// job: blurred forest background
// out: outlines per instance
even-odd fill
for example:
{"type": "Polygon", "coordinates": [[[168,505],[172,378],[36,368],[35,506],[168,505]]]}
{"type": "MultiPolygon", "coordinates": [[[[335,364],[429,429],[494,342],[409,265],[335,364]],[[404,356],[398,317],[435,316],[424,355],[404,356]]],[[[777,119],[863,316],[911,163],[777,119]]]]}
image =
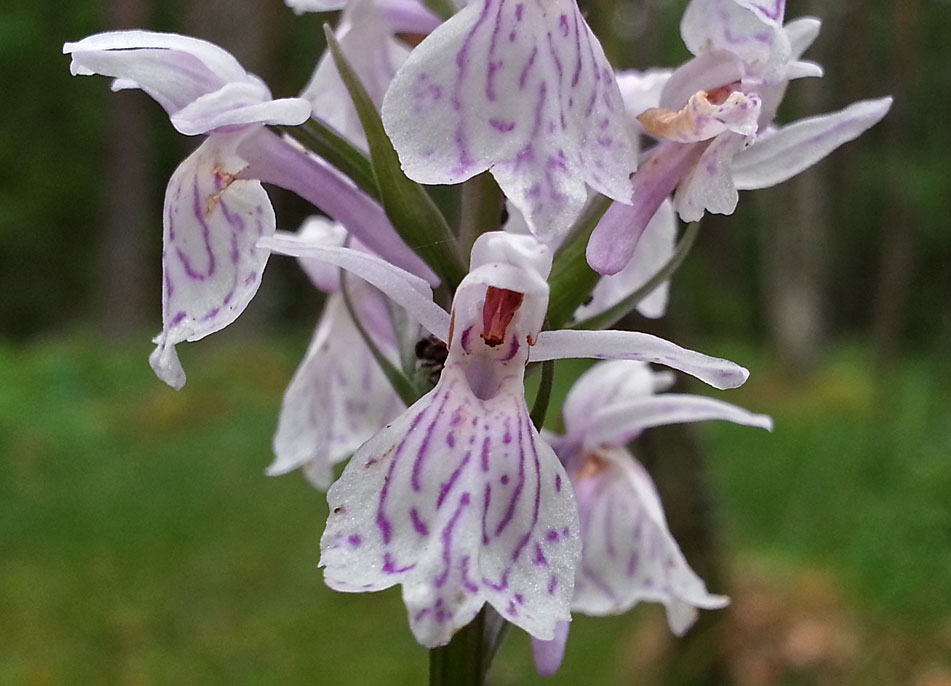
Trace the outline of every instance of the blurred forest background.
{"type": "MultiPolygon", "coordinates": [[[[151,376],[149,337],[160,329],[161,211],[164,186],[173,169],[199,142],[175,134],[162,110],[139,91],[109,92],[107,79],[71,78],[61,44],[107,28],[145,28],[190,34],[220,43],[283,97],[301,90],[324,47],[320,25],[334,16],[296,16],[277,0],[105,0],[69,3],[46,0],[7,0],[0,11],[0,132],[0,365],[0,683],[240,683],[413,684],[425,678],[425,654],[411,641],[397,592],[364,597],[335,595],[323,588],[316,564],[325,500],[296,476],[264,479],[281,394],[304,350],[321,301],[291,260],[272,259],[260,293],[236,326],[181,351],[190,382],[177,395],[151,376]]],[[[641,608],[623,618],[576,620],[563,672],[549,683],[688,684],[898,684],[950,686],[951,672],[951,234],[945,204],[951,191],[951,57],[949,0],[789,0],[786,16],[819,15],[824,28],[807,57],[825,66],[825,78],[793,82],[780,113],[781,122],[839,109],[858,99],[895,95],[894,108],[880,125],[781,188],[743,194],[735,216],[706,218],[697,245],[674,281],[670,314],[663,322],[633,324],[751,367],[751,383],[726,399],[775,416],[778,428],[771,436],[724,425],[691,430],[684,454],[707,503],[683,495],[676,461],[663,458],[685,434],[652,432],[639,447],[658,479],[675,532],[713,590],[733,595],[733,608],[705,619],[685,643],[668,638],[658,608],[641,608]]],[[[591,0],[580,3],[617,68],[673,67],[688,58],[677,29],[686,0],[591,0]]],[[[496,684],[535,683],[526,639],[514,632],[492,677],[496,684]]],[[[309,207],[275,189],[279,228],[295,229],[309,207]]],[[[583,366],[566,363],[558,369],[562,392],[583,366]]]]}

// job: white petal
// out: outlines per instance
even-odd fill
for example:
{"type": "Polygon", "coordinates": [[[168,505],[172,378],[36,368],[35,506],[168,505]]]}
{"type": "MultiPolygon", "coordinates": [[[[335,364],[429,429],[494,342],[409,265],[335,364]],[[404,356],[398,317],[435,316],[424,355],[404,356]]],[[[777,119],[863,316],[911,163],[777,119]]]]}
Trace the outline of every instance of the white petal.
{"type": "Polygon", "coordinates": [[[790,43],[792,60],[799,59],[813,43],[817,38],[821,28],[821,22],[818,18],[810,17],[803,17],[791,21],[785,24],[784,28],[790,43]]]}
{"type": "Polygon", "coordinates": [[[873,100],[860,101],[838,112],[801,120],[781,129],[734,156],[732,172],[734,182],[739,189],[754,189],[770,187],[788,179],[816,163],[841,145],[856,138],[883,118],[892,104],[892,97],[873,100]]]}
{"type": "Polygon", "coordinates": [[[660,364],[685,372],[718,389],[734,388],[743,384],[748,377],[748,370],[732,362],[685,349],[661,338],[638,332],[622,331],[588,331],[561,330],[541,332],[535,345],[530,350],[530,361],[571,358],[618,359],[638,360],[660,364]]]}
{"type": "Polygon", "coordinates": [[[587,201],[587,186],[624,203],[632,197],[628,177],[636,165],[620,93],[603,51],[572,0],[551,0],[545,3],[525,3],[512,0],[485,0],[471,3],[426,38],[413,52],[399,71],[384,99],[382,118],[408,176],[422,183],[455,184],[490,168],[505,195],[523,212],[533,232],[544,239],[565,232],[587,201]]]}
{"type": "Polygon", "coordinates": [[[682,180],[675,195],[675,206],[681,219],[686,222],[699,221],[706,211],[721,214],[732,214],[738,202],[738,193],[733,181],[732,164],[734,156],[749,143],[750,138],[728,131],[716,137],[703,153],[699,160],[682,180]]]}
{"type": "MultiPolygon", "coordinates": [[[[343,247],[347,238],[347,232],[343,225],[328,218],[318,215],[314,215],[307,218],[298,230],[298,235],[301,240],[311,244],[333,247],[343,247]]],[[[298,258],[298,262],[313,284],[320,290],[326,293],[334,293],[340,290],[340,268],[320,260],[311,260],[307,258],[298,258]]]]}
{"type": "Polygon", "coordinates": [[[310,12],[328,12],[338,10],[347,6],[349,0],[284,0],[288,7],[298,14],[310,12]]]}
{"type": "MultiPolygon", "coordinates": [[[[669,200],[665,200],[651,220],[638,241],[630,262],[618,274],[602,277],[597,283],[590,301],[575,311],[575,320],[583,320],[607,310],[641,287],[669,261],[674,252],[677,224],[672,205],[669,200]]],[[[669,280],[659,285],[636,306],[639,313],[648,318],[659,318],[665,313],[669,288],[669,280]]]]}
{"type": "Polygon", "coordinates": [[[658,106],[666,109],[677,110],[685,106],[691,96],[700,91],[711,91],[741,81],[743,75],[735,57],[730,53],[722,51],[703,52],[676,69],[664,85],[658,106]]]}
{"type": "Polygon", "coordinates": [[[378,288],[399,305],[428,330],[443,341],[449,341],[449,315],[432,301],[432,292],[428,284],[420,278],[373,255],[347,248],[337,248],[311,244],[297,235],[282,232],[260,241],[259,247],[287,255],[323,261],[351,272],[378,288]]]}
{"type": "Polygon", "coordinates": [[[572,611],[598,616],[623,613],[641,601],[665,603],[671,630],[679,635],[685,632],[696,618],[695,608],[716,609],[728,604],[728,598],[709,594],[703,582],[689,566],[667,526],[660,501],[652,482],[643,467],[622,448],[599,450],[590,466],[575,474],[574,481],[582,525],[583,555],[576,582],[572,611]]]}
{"type": "Polygon", "coordinates": [[[234,154],[236,139],[233,135],[209,136],[173,173],[166,191],[164,214],[163,285],[163,332],[154,340],[158,345],[150,360],[157,374],[178,389],[186,380],[173,350],[177,342],[197,340],[230,324],[245,308],[258,289],[269,253],[256,247],[257,239],[275,232],[275,217],[267,194],[258,182],[234,178],[245,167],[245,162],[234,154]]]}
{"type": "Polygon", "coordinates": [[[586,434],[591,422],[604,408],[618,403],[641,398],[665,389],[674,383],[674,375],[669,372],[655,372],[644,362],[629,360],[616,360],[596,363],[578,378],[569,391],[562,408],[567,436],[581,438],[586,434]]]}
{"type": "Polygon", "coordinates": [[[695,395],[665,393],[660,395],[629,399],[601,408],[592,419],[584,436],[589,446],[608,445],[624,446],[648,427],[701,421],[720,420],[772,430],[772,419],[765,415],[754,414],[742,408],[711,398],[695,395]]]}
{"type": "Polygon", "coordinates": [[[685,11],[681,24],[681,34],[687,47],[694,55],[713,50],[721,50],[734,54],[744,65],[746,75],[770,82],[784,79],[785,66],[791,55],[789,39],[781,26],[784,2],[746,2],[742,0],[693,0],[685,11]]]}
{"type": "MultiPolygon", "coordinates": [[[[312,341],[284,396],[274,441],[275,460],[267,470],[268,475],[280,475],[304,466],[308,477],[317,488],[326,489],[332,481],[332,466],[347,458],[386,424],[403,410],[404,406],[369,350],[347,311],[341,295],[330,296],[312,341]]],[[[366,285],[354,298],[362,309],[372,306],[386,308],[383,296],[366,285]]],[[[390,330],[390,337],[377,337],[376,345],[395,362],[398,353],[395,336],[390,330]]]]}
{"type": "Polygon", "coordinates": [[[310,104],[302,98],[271,100],[269,91],[263,84],[250,82],[228,83],[217,91],[199,97],[171,116],[171,121],[176,130],[185,135],[193,135],[211,132],[222,127],[235,127],[253,124],[284,125],[298,125],[310,118],[310,104]]]}
{"type": "Polygon", "coordinates": [[[559,621],[567,621],[574,567],[580,553],[576,510],[566,475],[551,448],[537,437],[524,404],[521,373],[511,377],[491,400],[481,400],[469,392],[463,369],[448,364],[436,388],[368,442],[357,453],[327,495],[331,512],[321,543],[325,580],[334,589],[354,592],[379,590],[401,583],[413,634],[427,648],[447,643],[455,631],[472,620],[486,601],[508,620],[539,638],[552,639],[559,621]]]}

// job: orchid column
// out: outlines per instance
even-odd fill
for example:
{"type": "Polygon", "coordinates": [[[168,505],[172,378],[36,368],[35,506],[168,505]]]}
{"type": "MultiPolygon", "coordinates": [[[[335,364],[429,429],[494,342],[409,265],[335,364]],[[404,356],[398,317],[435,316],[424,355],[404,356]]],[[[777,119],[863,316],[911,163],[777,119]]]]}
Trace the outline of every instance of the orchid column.
{"type": "Polygon", "coordinates": [[[573,613],[597,615],[624,612],[639,602],[663,602],[673,632],[687,632],[699,609],[715,610],[729,603],[716,587],[708,591],[672,538],[650,477],[625,446],[642,431],[658,424],[714,419],[770,429],[772,421],[710,397],[654,393],[672,382],[672,372],[651,372],[650,363],[683,372],[719,390],[736,388],[749,376],[743,367],[637,331],[610,328],[629,314],[663,317],[675,270],[686,258],[704,211],[732,213],[738,189],[773,186],[805,168],[884,117],[889,99],[859,103],[839,112],[774,130],[771,120],[790,79],[821,74],[819,67],[799,59],[819,29],[816,19],[784,23],[782,1],[692,0],[681,33],[695,58],[678,69],[616,75],[574,0],[475,0],[459,10],[449,2],[406,0],[287,0],[296,12],[343,9],[336,29],[325,28],[329,46],[300,97],[278,98],[225,51],[198,39],[140,31],[104,33],[64,46],[74,74],[111,76],[114,88],[140,88],[161,104],[179,132],[206,138],[173,175],[166,191],[162,330],[150,362],[160,378],[179,389],[186,381],[175,347],[224,328],[251,303],[271,252],[296,257],[316,287],[330,294],[313,340],[283,399],[269,475],[301,470],[318,490],[326,489],[330,512],[320,543],[325,582],[335,590],[360,593],[401,586],[409,630],[431,654],[431,684],[482,684],[506,627],[515,626],[533,639],[539,672],[552,673],[560,664],[573,613]],[[281,230],[262,183],[286,187],[314,205],[315,215],[296,233],[281,230]],[[556,359],[610,359],[580,380],[563,408],[549,408],[556,359]],[[567,431],[562,437],[543,430],[545,416],[562,409],[567,431]],[[526,379],[536,373],[540,386],[531,405],[526,401],[526,379]],[[693,223],[678,241],[677,215],[693,223]],[[642,137],[656,140],[641,154],[642,137]],[[447,185],[437,196],[426,185],[447,185]],[[457,222],[446,207],[461,207],[457,222]]]}

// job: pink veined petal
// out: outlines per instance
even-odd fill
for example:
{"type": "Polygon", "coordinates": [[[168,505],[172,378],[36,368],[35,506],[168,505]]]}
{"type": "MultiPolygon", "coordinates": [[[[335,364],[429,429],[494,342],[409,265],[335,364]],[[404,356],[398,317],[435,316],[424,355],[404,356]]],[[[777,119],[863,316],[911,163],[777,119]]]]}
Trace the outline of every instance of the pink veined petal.
{"type": "Polygon", "coordinates": [[[772,430],[773,423],[771,417],[752,413],[742,408],[711,398],[696,395],[664,393],[637,398],[631,398],[600,409],[590,422],[586,434],[586,441],[589,446],[595,447],[602,444],[624,445],[649,427],[700,421],[719,420],[772,430]]]}
{"type": "Polygon", "coordinates": [[[586,249],[586,258],[591,268],[603,275],[613,275],[622,270],[632,259],[641,236],[663,202],[674,190],[683,177],[702,155],[708,143],[686,144],[664,142],[656,147],[651,158],[641,166],[632,179],[634,197],[633,206],[614,202],[595,227],[586,249]]]}
{"type": "Polygon", "coordinates": [[[235,179],[246,163],[234,153],[238,135],[209,136],[173,173],[166,191],[164,212],[163,287],[163,331],[154,339],[158,346],[150,357],[150,363],[159,377],[173,387],[180,388],[185,383],[185,375],[175,351],[175,345],[184,341],[194,341],[223,328],[236,319],[257,291],[268,256],[267,251],[256,248],[257,240],[275,231],[275,217],[267,194],[257,181],[235,179]]]}
{"type": "Polygon", "coordinates": [[[751,10],[764,21],[775,26],[782,26],[783,22],[786,0],[734,0],[738,5],[745,7],[751,10]]]}
{"type": "Polygon", "coordinates": [[[439,284],[439,278],[432,270],[401,238],[389,221],[380,205],[356,187],[351,181],[322,159],[307,153],[292,143],[263,128],[242,140],[239,152],[249,163],[244,175],[290,190],[313,204],[345,226],[351,235],[375,253],[393,264],[421,277],[434,286],[439,284]]]}
{"type": "Polygon", "coordinates": [[[566,621],[557,624],[554,638],[550,640],[544,640],[532,638],[533,655],[538,673],[542,676],[551,676],[557,673],[563,659],[565,648],[569,633],[570,623],[566,621]]]}
{"type": "Polygon", "coordinates": [[[695,55],[712,50],[722,50],[734,54],[743,64],[747,75],[771,83],[783,79],[785,66],[789,60],[791,52],[788,38],[782,28],[782,7],[771,8],[772,3],[756,3],[739,0],[692,0],[685,11],[681,23],[681,34],[688,49],[695,55]],[[779,19],[775,18],[777,10],[779,19]]]}
{"type": "MultiPolygon", "coordinates": [[[[266,471],[268,475],[281,475],[301,467],[314,487],[325,490],[333,479],[333,465],[346,459],[366,441],[403,410],[404,406],[370,352],[353,322],[340,295],[336,294],[330,297],[305,357],[285,393],[273,443],[276,458],[266,471]]],[[[366,286],[358,296],[361,308],[370,306],[387,307],[381,294],[366,286]]],[[[395,361],[399,353],[392,332],[390,339],[381,336],[375,343],[395,361]]]]}
{"type": "Polygon", "coordinates": [[[469,4],[416,47],[395,78],[383,102],[383,121],[408,176],[424,184],[458,183],[488,169],[512,203],[522,211],[533,233],[546,240],[567,230],[587,200],[587,186],[624,203],[631,200],[629,177],[636,163],[621,97],[611,67],[573,0],[527,3],[514,0],[484,0],[469,4]]]}
{"type": "Polygon", "coordinates": [[[355,592],[379,590],[401,583],[412,631],[420,643],[429,648],[447,643],[455,631],[472,620],[486,601],[508,620],[540,639],[553,639],[558,622],[568,620],[574,570],[580,552],[576,506],[564,471],[550,447],[534,432],[522,394],[522,373],[510,375],[491,399],[481,400],[470,392],[463,368],[448,364],[436,388],[370,440],[353,456],[340,479],[328,490],[328,501],[331,512],[321,544],[326,583],[337,590],[355,592]]]}
{"type": "Polygon", "coordinates": [[[732,214],[738,202],[738,195],[732,175],[732,163],[734,156],[751,142],[749,137],[730,132],[726,132],[716,137],[704,151],[699,160],[683,179],[677,189],[674,203],[680,217],[687,222],[699,221],[706,211],[721,214],[732,214]]]}
{"type": "Polygon", "coordinates": [[[734,388],[743,384],[750,374],[746,369],[732,362],[682,348],[666,340],[645,333],[625,331],[592,331],[560,330],[540,332],[536,343],[530,350],[530,361],[542,361],[550,359],[580,358],[636,360],[664,365],[685,372],[718,389],[734,388]]]}
{"type": "Polygon", "coordinates": [[[714,609],[727,606],[728,598],[709,594],[703,582],[689,566],[667,526],[660,501],[652,482],[644,469],[623,447],[604,447],[592,456],[591,462],[573,476],[582,526],[583,554],[576,581],[572,611],[598,616],[624,613],[640,601],[661,602],[666,606],[669,626],[675,634],[682,635],[696,619],[696,608],[714,609]]]}
{"type": "Polygon", "coordinates": [[[801,120],[778,130],[774,133],[735,155],[732,164],[732,176],[737,188],[744,190],[770,187],[788,179],[816,163],[841,145],[856,138],[881,120],[888,111],[892,103],[892,97],[857,102],[838,112],[801,120]]]}
{"type": "MultiPolygon", "coordinates": [[[[641,287],[669,261],[674,252],[677,224],[671,201],[665,200],[652,218],[638,242],[631,260],[621,271],[614,275],[602,277],[593,290],[591,300],[576,311],[573,317],[577,320],[582,320],[600,313],[613,306],[641,287]]],[[[669,280],[660,284],[637,305],[638,313],[649,318],[661,318],[666,310],[669,288],[669,280]]]]}
{"type": "Polygon", "coordinates": [[[338,248],[312,244],[296,235],[281,232],[258,242],[259,247],[275,252],[296,257],[323,261],[346,270],[365,280],[383,292],[434,335],[444,341],[449,340],[449,314],[433,302],[431,289],[425,281],[399,268],[374,255],[347,248],[338,248]]]}
{"type": "Polygon", "coordinates": [[[264,85],[248,82],[228,83],[217,91],[199,97],[171,116],[171,121],[176,130],[185,135],[194,135],[206,133],[225,127],[237,127],[255,124],[286,125],[298,125],[310,118],[310,104],[302,98],[269,99],[270,94],[264,85]]]}

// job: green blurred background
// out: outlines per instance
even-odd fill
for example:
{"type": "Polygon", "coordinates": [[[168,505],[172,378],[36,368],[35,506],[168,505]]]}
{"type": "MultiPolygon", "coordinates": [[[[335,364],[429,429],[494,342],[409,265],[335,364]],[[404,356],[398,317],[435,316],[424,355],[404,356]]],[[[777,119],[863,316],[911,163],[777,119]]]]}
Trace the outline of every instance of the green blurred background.
{"type": "MultiPolygon", "coordinates": [[[[8,0],[0,11],[0,123],[0,371],[0,684],[158,684],[223,683],[418,684],[425,680],[426,653],[411,641],[398,591],[357,597],[328,592],[316,567],[326,502],[299,477],[264,478],[281,395],[307,343],[321,301],[290,260],[272,259],[261,291],[239,323],[203,342],[181,347],[189,384],[177,394],[155,379],[146,361],[160,318],[161,202],[166,179],[197,142],[174,134],[163,111],[139,92],[109,93],[107,80],[70,77],[60,44],[106,28],[144,27],[192,34],[221,43],[283,96],[300,90],[322,50],[321,16],[296,17],[277,0],[205,0],[193,2],[8,0]]],[[[704,621],[686,642],[669,638],[660,609],[643,606],[618,619],[576,619],[562,672],[547,683],[796,685],[805,684],[951,685],[951,230],[946,219],[951,160],[947,121],[951,104],[951,5],[945,0],[790,1],[787,16],[820,15],[825,27],[808,56],[824,65],[827,77],[792,84],[780,120],[842,108],[854,100],[893,93],[896,105],[883,123],[809,172],[778,189],[744,194],[734,217],[710,217],[673,287],[671,312],[666,321],[630,323],[749,366],[753,379],[724,398],[776,417],[773,434],[724,425],[701,426],[687,434],[657,430],[636,448],[655,474],[687,556],[734,605],[704,621]],[[683,665],[717,664],[699,676],[683,665]]],[[[684,0],[598,0],[581,6],[618,67],[674,66],[688,57],[676,31],[684,0]]],[[[494,684],[537,683],[525,635],[513,631],[491,677],[494,684]]],[[[273,195],[281,227],[292,230],[309,209],[277,190],[273,195]]],[[[556,372],[561,393],[584,366],[566,362],[556,372]]]]}

